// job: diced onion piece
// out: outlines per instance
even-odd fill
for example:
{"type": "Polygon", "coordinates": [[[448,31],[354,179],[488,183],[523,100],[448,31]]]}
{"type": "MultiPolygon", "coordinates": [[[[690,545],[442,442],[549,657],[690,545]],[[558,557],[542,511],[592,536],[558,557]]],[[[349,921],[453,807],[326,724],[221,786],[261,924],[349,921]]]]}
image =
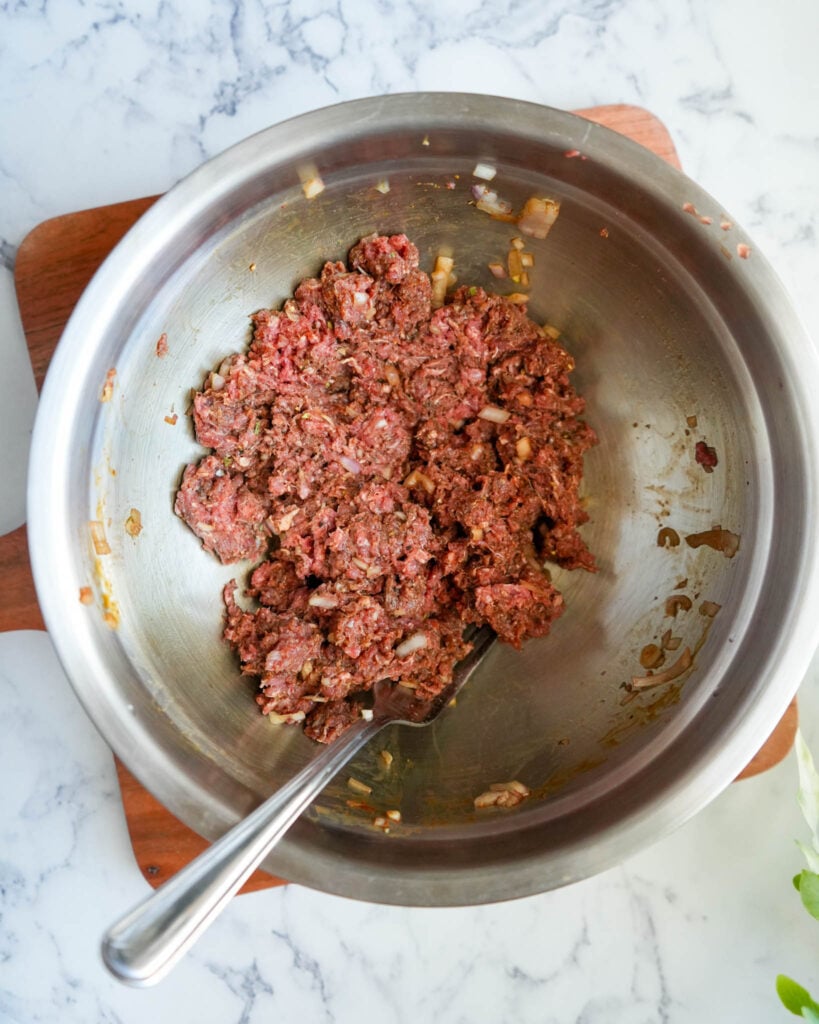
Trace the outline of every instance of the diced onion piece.
{"type": "Polygon", "coordinates": [[[387,381],[392,388],[399,388],[401,385],[401,378],[397,369],[394,365],[387,363],[384,367],[384,374],[387,381]]]}
{"type": "Polygon", "coordinates": [[[347,787],[353,791],[364,794],[372,794],[372,787],[351,776],[347,780],[347,787]]]}
{"type": "Polygon", "coordinates": [[[516,779],[509,782],[492,784],[487,791],[475,798],[473,802],[476,809],[492,806],[505,807],[515,807],[530,795],[530,789],[516,779]]]}
{"type": "Polygon", "coordinates": [[[105,380],[100,397],[100,402],[105,403],[110,401],[113,395],[114,383],[114,379],[116,375],[116,368],[112,368],[107,371],[105,380]]]}
{"type": "Polygon", "coordinates": [[[553,340],[557,340],[561,334],[560,330],[553,325],[549,324],[544,324],[541,329],[545,335],[553,340]]]}
{"type": "Polygon", "coordinates": [[[507,422],[511,415],[508,411],[492,405],[487,405],[481,409],[477,415],[483,420],[500,424],[507,422]]]}
{"type": "Polygon", "coordinates": [[[721,605],[711,601],[705,600],[700,604],[699,609],[700,614],[706,617],[712,618],[716,616],[721,607],[721,605]]]}
{"type": "Polygon", "coordinates": [[[321,178],[317,169],[313,164],[303,166],[299,170],[299,175],[302,185],[302,189],[305,196],[308,200],[314,198],[321,193],[325,189],[325,185],[321,178]]]}
{"type": "Polygon", "coordinates": [[[743,243],[738,243],[736,247],[736,251],[738,256],[743,259],[747,259],[750,255],[752,250],[747,244],[743,243]]]}
{"type": "Polygon", "coordinates": [[[287,532],[291,527],[300,510],[297,505],[283,515],[272,521],[277,534],[281,534],[287,532]]]}
{"type": "Polygon", "coordinates": [[[93,592],[90,586],[84,586],[79,588],[79,602],[84,605],[89,605],[93,603],[93,592]]]}
{"type": "Polygon", "coordinates": [[[639,677],[632,677],[629,689],[640,690],[651,688],[673,680],[681,675],[691,667],[693,660],[690,649],[686,646],[676,662],[664,671],[656,674],[639,677]]]}
{"type": "Polygon", "coordinates": [[[382,194],[387,194],[390,190],[390,185],[388,179],[382,179],[374,186],[375,190],[382,194]]]}
{"type": "Polygon", "coordinates": [[[383,764],[385,768],[389,769],[392,765],[394,759],[392,753],[386,749],[382,749],[379,753],[379,757],[383,764]]]}
{"type": "Polygon", "coordinates": [[[332,609],[337,607],[339,603],[337,597],[326,594],[314,594],[309,597],[307,602],[309,606],[324,609],[332,609]]]}
{"type": "Polygon", "coordinates": [[[431,494],[435,491],[435,482],[420,470],[416,469],[411,471],[409,475],[404,479],[403,485],[409,489],[413,488],[419,485],[428,493],[431,494]]]}
{"type": "Polygon", "coordinates": [[[509,275],[514,282],[519,282],[523,267],[520,253],[516,249],[511,249],[508,254],[507,263],[509,275]]]}
{"type": "Polygon", "coordinates": [[[176,425],[178,418],[177,413],[172,414],[164,417],[164,421],[170,425],[176,425]]]}
{"type": "Polygon", "coordinates": [[[508,782],[496,783],[489,786],[490,790],[496,792],[512,792],[517,794],[522,797],[526,797],[530,795],[530,789],[518,780],[513,780],[508,782]]]}
{"type": "Polygon", "coordinates": [[[476,201],[476,207],[483,212],[502,219],[512,219],[512,204],[500,198],[497,193],[482,185],[473,185],[472,194],[476,201]]]}
{"type": "Polygon", "coordinates": [[[521,252],[520,256],[522,267],[529,269],[533,267],[535,262],[533,253],[523,251],[525,252],[521,252]]]}
{"type": "Polygon", "coordinates": [[[516,236],[511,239],[510,244],[513,249],[520,251],[525,248],[525,243],[523,239],[516,236]]]}
{"type": "Polygon", "coordinates": [[[365,292],[355,292],[353,296],[353,305],[358,308],[361,308],[367,305],[369,301],[369,295],[365,292]]]}
{"type": "Polygon", "coordinates": [[[507,275],[506,270],[501,263],[496,262],[488,264],[488,268],[495,278],[501,279],[506,278],[507,275]]]}
{"type": "Polygon", "coordinates": [[[521,437],[516,443],[516,450],[517,456],[520,461],[528,461],[532,456],[532,448],[531,443],[528,437],[521,437]]]}
{"type": "Polygon", "coordinates": [[[532,197],[525,203],[521,213],[517,220],[518,227],[525,234],[538,238],[546,238],[558,216],[560,208],[560,203],[554,200],[544,198],[532,197]]]}
{"type": "Polygon", "coordinates": [[[438,308],[443,304],[451,273],[454,265],[454,261],[451,257],[440,255],[436,258],[435,266],[431,274],[432,289],[431,304],[433,308],[438,308]]]}
{"type": "Polygon", "coordinates": [[[142,526],[141,515],[138,509],[131,507],[130,513],[125,522],[125,531],[132,537],[136,538],[142,531],[142,526]]]}
{"type": "Polygon", "coordinates": [[[418,632],[411,635],[401,642],[395,649],[396,656],[402,658],[407,657],[417,651],[425,649],[428,645],[427,635],[422,632],[418,632]]]}
{"type": "Polygon", "coordinates": [[[358,568],[362,571],[366,573],[370,566],[367,562],[360,558],[356,556],[351,558],[351,562],[358,568]]]}
{"type": "Polygon", "coordinates": [[[317,196],[324,190],[325,186],[320,177],[314,177],[303,183],[302,186],[304,194],[307,199],[311,199],[317,196]]]}
{"type": "Polygon", "coordinates": [[[362,466],[357,460],[345,455],[340,455],[339,460],[340,464],[352,474],[357,475],[362,472],[362,466]]]}
{"type": "Polygon", "coordinates": [[[213,391],[221,391],[225,386],[225,379],[220,373],[212,373],[210,377],[210,386],[213,391]]]}
{"type": "Polygon", "coordinates": [[[505,296],[506,300],[513,304],[524,304],[528,302],[530,297],[528,294],[520,292],[514,292],[505,296]]]}
{"type": "Polygon", "coordinates": [[[111,554],[111,548],[106,537],[103,523],[98,520],[89,521],[89,527],[92,543],[96,554],[100,556],[111,554]]]}
{"type": "Polygon", "coordinates": [[[396,809],[391,809],[386,811],[386,817],[391,821],[396,822],[400,822],[402,818],[401,812],[396,809]]]}
{"type": "Polygon", "coordinates": [[[480,809],[496,805],[501,795],[499,792],[495,792],[490,790],[483,793],[474,799],[474,806],[476,809],[480,809]]]}
{"type": "Polygon", "coordinates": [[[271,723],[276,724],[295,724],[303,721],[306,717],[304,711],[291,712],[293,713],[281,714],[274,712],[270,712],[267,716],[271,723]]]}
{"type": "Polygon", "coordinates": [[[420,471],[416,471],[416,480],[428,494],[432,494],[435,489],[435,484],[433,480],[425,474],[420,471]]]}
{"type": "Polygon", "coordinates": [[[374,716],[373,708],[361,708],[361,718],[367,721],[372,721],[374,716]]]}
{"type": "Polygon", "coordinates": [[[482,162],[478,162],[473,170],[473,176],[488,181],[493,180],[497,172],[496,168],[490,164],[482,162]]]}

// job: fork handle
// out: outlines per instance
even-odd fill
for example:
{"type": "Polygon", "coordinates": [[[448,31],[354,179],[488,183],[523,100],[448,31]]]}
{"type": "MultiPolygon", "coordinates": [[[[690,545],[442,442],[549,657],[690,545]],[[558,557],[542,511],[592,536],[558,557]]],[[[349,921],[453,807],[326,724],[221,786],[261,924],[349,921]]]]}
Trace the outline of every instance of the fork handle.
{"type": "Polygon", "coordinates": [[[161,979],[214,920],[234,894],[298,817],[344,765],[386,723],[359,719],[331,744],[322,748],[309,764],[267,800],[111,927],[103,938],[102,957],[109,970],[120,980],[134,986],[147,986],[161,979]]]}

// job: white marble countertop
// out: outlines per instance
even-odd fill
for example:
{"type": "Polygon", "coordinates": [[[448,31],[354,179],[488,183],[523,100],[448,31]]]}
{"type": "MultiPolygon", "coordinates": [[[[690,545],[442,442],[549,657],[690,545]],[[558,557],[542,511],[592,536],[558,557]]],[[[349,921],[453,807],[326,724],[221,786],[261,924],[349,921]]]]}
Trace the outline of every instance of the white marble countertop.
{"type": "MultiPolygon", "coordinates": [[[[767,774],[732,786],[689,824],[614,870],[559,891],[498,906],[444,910],[400,909],[353,903],[292,886],[238,898],[171,977],[154,990],[130,991],[106,976],[98,957],[98,938],[113,918],[148,890],[130,850],[110,752],[81,712],[44,633],[0,635],[0,736],[5,782],[0,795],[0,1020],[14,1022],[186,1022],[330,1021],[639,1024],[786,1020],[773,988],[780,970],[819,990],[819,926],[803,912],[789,879],[803,865],[793,840],[805,832],[796,803],[796,768],[792,757],[767,774]]],[[[819,7],[814,0],[786,0],[750,8],[744,0],[509,0],[424,3],[383,0],[232,1],[15,0],[0,5],[0,344],[6,370],[0,382],[0,426],[7,462],[0,502],[0,530],[22,522],[25,455],[34,399],[19,332],[12,282],[16,246],[37,222],[63,212],[160,192],[207,157],[272,122],[327,103],[380,92],[453,88],[515,96],[568,109],[618,101],[644,105],[666,121],[685,167],[747,229],[781,275],[814,338],[819,338],[819,60],[819,7]]],[[[819,750],[819,661],[800,690],[803,731],[819,750]]]]}

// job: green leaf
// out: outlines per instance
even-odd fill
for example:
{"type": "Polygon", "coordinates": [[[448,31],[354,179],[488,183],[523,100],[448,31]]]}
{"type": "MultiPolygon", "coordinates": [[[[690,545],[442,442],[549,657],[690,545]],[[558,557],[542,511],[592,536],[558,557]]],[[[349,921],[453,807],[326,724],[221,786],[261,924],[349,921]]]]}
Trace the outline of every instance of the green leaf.
{"type": "Polygon", "coordinates": [[[814,1015],[819,1014],[819,1006],[814,1001],[807,990],[785,975],[779,974],[776,980],[776,991],[783,1005],[793,1014],[808,1020],[813,1019],[805,1014],[805,1010],[814,1015]]]}
{"type": "Polygon", "coordinates": [[[799,779],[798,801],[804,817],[811,831],[813,849],[819,853],[819,774],[816,769],[810,752],[800,730],[798,730],[795,741],[799,779]]]}
{"type": "Polygon", "coordinates": [[[814,918],[819,919],[819,874],[804,869],[799,877],[799,890],[804,907],[814,918]]]}

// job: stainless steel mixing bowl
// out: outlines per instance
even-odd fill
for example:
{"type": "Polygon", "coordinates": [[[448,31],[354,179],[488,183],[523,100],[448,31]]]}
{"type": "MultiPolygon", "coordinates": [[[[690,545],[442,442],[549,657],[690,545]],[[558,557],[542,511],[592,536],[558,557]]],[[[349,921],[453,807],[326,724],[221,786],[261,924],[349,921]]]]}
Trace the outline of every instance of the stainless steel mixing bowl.
{"type": "Polygon", "coordinates": [[[449,713],[429,730],[394,729],[384,741],[395,757],[388,772],[374,749],[362,754],[350,773],[371,784],[373,806],[401,809],[403,820],[388,836],[371,826],[372,813],[348,807],[344,778],[331,787],[265,865],[275,874],[320,889],[374,901],[455,905],[504,899],[556,887],[612,864],[687,819],[722,789],[760,747],[795,692],[813,649],[817,603],[817,420],[810,394],[818,383],[811,348],[776,278],[758,250],[738,258],[742,229],[719,230],[723,207],[663,161],[621,137],[566,113],[512,100],[453,94],[414,94],[358,101],[305,115],[254,136],[201,167],[152,207],[105,262],[80,302],[57,350],[44,388],[33,444],[29,499],[32,558],[40,602],[56,648],[86,709],[119,757],[174,814],[207,838],[219,834],[304,764],[314,749],[298,730],[272,725],[257,713],[252,688],[221,641],[221,584],[245,568],[219,566],[171,511],[182,465],[200,456],[187,416],[189,392],[222,357],[247,344],[251,311],[279,303],[298,281],[372,231],[405,232],[419,244],[427,270],[441,247],[452,249],[460,282],[494,285],[486,263],[503,258],[515,230],[469,205],[473,167],[483,159],[499,169],[493,187],[518,207],[532,193],[560,199],[561,215],[547,240],[535,240],[530,312],[561,329],[601,444],[587,457],[588,543],[599,559],[600,573],[557,574],[568,608],[549,636],[516,650],[497,646],[449,713]],[[688,675],[635,696],[622,687],[640,669],[639,652],[670,629],[696,656],[688,675]],[[734,558],[705,546],[658,547],[659,528],[672,526],[683,538],[718,524],[742,537],[734,558]],[[522,779],[533,795],[516,809],[475,812],[472,799],[493,782],[522,779]],[[698,439],[715,448],[720,463],[710,475],[693,458],[698,439]],[[112,553],[94,555],[88,523],[103,520],[112,553]],[[307,201],[299,177],[316,167],[327,188],[307,201]],[[684,592],[694,607],[669,618],[665,599],[684,592]],[[132,507],[140,511],[144,530],[134,538],[123,527],[132,507]],[[117,369],[112,401],[99,402],[108,369],[117,369]],[[710,227],[682,209],[686,202],[714,220],[710,227]],[[722,606],[713,618],[698,612],[703,600],[722,606]],[[167,333],[169,354],[159,360],[154,346],[167,333]],[[92,606],[77,600],[82,586],[94,588],[92,606]]]}

